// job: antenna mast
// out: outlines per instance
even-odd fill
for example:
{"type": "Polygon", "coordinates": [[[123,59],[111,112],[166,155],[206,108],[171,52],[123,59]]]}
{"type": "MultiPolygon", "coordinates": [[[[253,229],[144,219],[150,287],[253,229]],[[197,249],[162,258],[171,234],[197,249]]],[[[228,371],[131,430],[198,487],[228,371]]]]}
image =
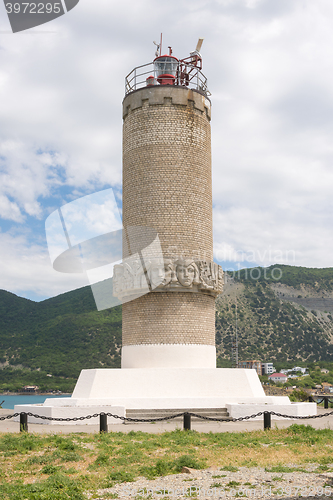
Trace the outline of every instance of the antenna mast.
{"type": "Polygon", "coordinates": [[[239,365],[238,360],[238,340],[237,321],[237,297],[236,295],[235,302],[235,334],[234,338],[232,342],[232,367],[237,369],[239,365]]]}
{"type": "Polygon", "coordinates": [[[162,54],[162,32],[160,37],[160,41],[159,45],[156,41],[153,41],[153,42],[156,47],[157,48],[155,53],[155,57],[160,57],[162,54]]]}

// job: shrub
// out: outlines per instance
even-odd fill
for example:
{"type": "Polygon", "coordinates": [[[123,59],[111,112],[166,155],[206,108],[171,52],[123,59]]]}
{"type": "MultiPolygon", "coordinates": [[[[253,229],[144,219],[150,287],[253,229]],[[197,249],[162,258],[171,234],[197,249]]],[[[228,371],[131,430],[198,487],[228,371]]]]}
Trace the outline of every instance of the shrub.
{"type": "Polygon", "coordinates": [[[295,402],[299,401],[301,402],[308,401],[309,397],[309,395],[301,388],[297,389],[294,389],[290,395],[289,397],[292,402],[295,402]]]}

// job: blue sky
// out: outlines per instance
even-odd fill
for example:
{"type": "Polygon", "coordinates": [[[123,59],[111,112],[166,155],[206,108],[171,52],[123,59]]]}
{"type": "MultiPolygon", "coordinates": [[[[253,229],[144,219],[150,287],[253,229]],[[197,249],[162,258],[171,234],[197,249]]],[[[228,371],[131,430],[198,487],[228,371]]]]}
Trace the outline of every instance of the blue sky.
{"type": "Polygon", "coordinates": [[[3,3],[0,7],[0,288],[34,300],[41,300],[87,284],[85,276],[58,274],[51,266],[46,244],[44,225],[46,217],[58,207],[87,194],[111,187],[121,196],[121,105],[124,94],[124,78],[134,67],[152,61],[156,49],[153,43],[163,33],[165,47],[171,44],[175,57],[186,57],[195,46],[199,37],[205,38],[202,48],[203,68],[212,96],[212,149],[215,259],[228,268],[280,263],[313,267],[333,267],[331,249],[333,245],[332,225],[333,147],[333,33],[331,26],[333,7],[331,0],[261,0],[169,1],[167,5],[149,0],[122,3],[111,0],[82,0],[72,11],[48,24],[12,35],[3,3]]]}

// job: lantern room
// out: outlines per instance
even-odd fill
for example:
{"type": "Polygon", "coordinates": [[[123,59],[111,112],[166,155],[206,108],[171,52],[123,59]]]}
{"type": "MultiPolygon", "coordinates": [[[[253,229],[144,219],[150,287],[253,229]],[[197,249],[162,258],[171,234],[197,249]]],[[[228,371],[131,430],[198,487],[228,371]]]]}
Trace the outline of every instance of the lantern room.
{"type": "Polygon", "coordinates": [[[176,79],[179,60],[175,57],[171,55],[164,55],[154,58],[154,65],[155,73],[157,78],[157,82],[161,85],[174,85],[176,79]]]}

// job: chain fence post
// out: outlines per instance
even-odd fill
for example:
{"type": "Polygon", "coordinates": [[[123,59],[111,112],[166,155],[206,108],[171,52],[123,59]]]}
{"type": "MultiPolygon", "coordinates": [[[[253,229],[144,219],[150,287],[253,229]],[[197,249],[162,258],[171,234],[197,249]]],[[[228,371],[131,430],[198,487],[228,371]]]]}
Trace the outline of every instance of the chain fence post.
{"type": "Polygon", "coordinates": [[[324,397],[324,408],[327,409],[329,408],[329,404],[328,397],[324,397]]]}
{"type": "Polygon", "coordinates": [[[309,396],[309,402],[314,402],[314,400],[312,396],[309,396]]]}
{"type": "Polygon", "coordinates": [[[187,412],[186,411],[183,415],[183,430],[191,430],[191,415],[187,412]]]}
{"type": "Polygon", "coordinates": [[[264,430],[271,429],[271,413],[266,411],[264,413],[264,430]]]}
{"type": "Polygon", "coordinates": [[[107,419],[107,415],[104,413],[100,413],[100,433],[105,432],[107,433],[108,431],[107,419]]]}
{"type": "Polygon", "coordinates": [[[27,413],[23,412],[21,413],[20,414],[20,432],[28,432],[28,417],[27,413]]]}

